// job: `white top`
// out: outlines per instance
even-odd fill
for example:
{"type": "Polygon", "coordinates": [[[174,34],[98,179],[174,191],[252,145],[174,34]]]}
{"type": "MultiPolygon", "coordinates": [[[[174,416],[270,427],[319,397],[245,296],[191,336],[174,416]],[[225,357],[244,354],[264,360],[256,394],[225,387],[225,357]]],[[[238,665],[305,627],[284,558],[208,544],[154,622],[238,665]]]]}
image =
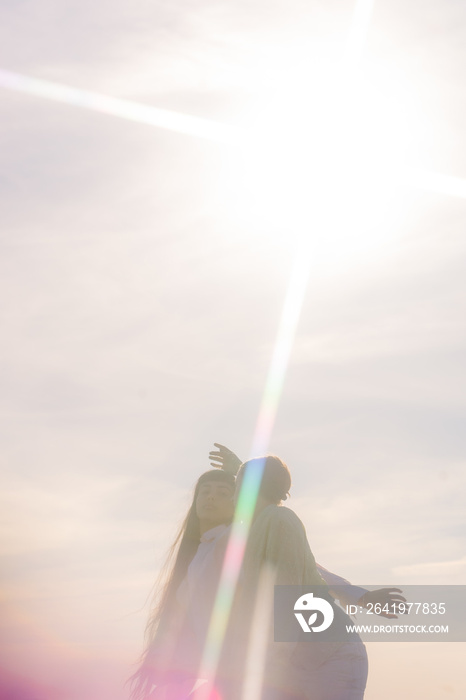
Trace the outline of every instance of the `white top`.
{"type": "Polygon", "coordinates": [[[207,531],[201,536],[199,545],[195,555],[188,567],[187,578],[188,589],[192,593],[197,588],[200,582],[210,580],[219,573],[211,567],[218,565],[214,561],[213,555],[216,545],[220,538],[225,535],[229,529],[226,525],[222,524],[207,531]]]}
{"type": "Polygon", "coordinates": [[[217,584],[221,562],[219,555],[223,549],[219,552],[216,547],[222,537],[228,537],[229,529],[226,525],[219,525],[202,534],[198,548],[188,568],[187,575],[178,588],[176,596],[178,603],[187,613],[190,627],[200,644],[204,644],[208,626],[217,589],[217,584]]]}

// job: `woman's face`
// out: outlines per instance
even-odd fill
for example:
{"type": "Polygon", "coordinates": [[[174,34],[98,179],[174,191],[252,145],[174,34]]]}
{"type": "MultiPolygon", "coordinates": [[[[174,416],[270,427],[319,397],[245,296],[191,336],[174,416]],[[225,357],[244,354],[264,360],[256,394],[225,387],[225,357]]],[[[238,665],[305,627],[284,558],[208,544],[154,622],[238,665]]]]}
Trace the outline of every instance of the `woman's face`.
{"type": "Polygon", "coordinates": [[[233,486],[227,483],[211,480],[213,481],[206,481],[200,485],[196,501],[196,511],[202,528],[205,532],[206,527],[212,528],[217,525],[229,523],[232,520],[234,512],[234,494],[235,490],[233,486]]]}

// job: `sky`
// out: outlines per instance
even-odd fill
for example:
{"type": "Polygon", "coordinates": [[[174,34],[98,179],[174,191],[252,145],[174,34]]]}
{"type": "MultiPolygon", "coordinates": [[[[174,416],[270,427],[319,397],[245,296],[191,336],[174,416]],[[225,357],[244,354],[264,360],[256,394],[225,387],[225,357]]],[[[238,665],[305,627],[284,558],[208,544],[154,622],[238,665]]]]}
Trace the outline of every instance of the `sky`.
{"type": "MultiPolygon", "coordinates": [[[[310,544],[318,562],[360,585],[465,584],[466,5],[459,0],[366,2],[372,11],[358,65],[346,44],[355,5],[349,1],[7,2],[0,9],[1,411],[2,417],[0,494],[1,697],[9,700],[122,700],[142,646],[147,599],[215,440],[249,457],[290,282],[300,261],[307,281],[304,296],[291,299],[297,321],[268,450],[286,459],[294,479],[290,504],[306,525],[310,544]],[[11,73],[223,124],[232,140],[214,141],[12,89],[4,75],[11,73]]],[[[466,697],[461,661],[465,644],[368,644],[370,671],[366,700],[452,700],[466,697]]]]}

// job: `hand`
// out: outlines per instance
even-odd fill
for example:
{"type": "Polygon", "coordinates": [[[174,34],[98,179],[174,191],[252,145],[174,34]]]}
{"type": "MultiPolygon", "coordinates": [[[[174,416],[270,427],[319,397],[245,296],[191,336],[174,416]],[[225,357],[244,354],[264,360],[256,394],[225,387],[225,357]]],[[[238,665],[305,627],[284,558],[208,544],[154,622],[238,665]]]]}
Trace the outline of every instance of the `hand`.
{"type": "Polygon", "coordinates": [[[369,605],[371,606],[371,611],[381,616],[389,619],[398,618],[398,614],[395,614],[397,603],[406,603],[406,599],[401,594],[402,590],[398,588],[382,588],[372,591],[368,591],[358,600],[357,604],[365,608],[369,605]],[[386,605],[392,612],[382,611],[386,605]],[[381,612],[378,612],[374,609],[377,604],[377,611],[380,605],[381,612]]]}
{"type": "Polygon", "coordinates": [[[211,451],[209,455],[211,466],[222,469],[227,472],[236,475],[242,463],[241,459],[236,454],[226,447],[218,443],[214,443],[215,447],[220,448],[216,451],[211,451]]]}

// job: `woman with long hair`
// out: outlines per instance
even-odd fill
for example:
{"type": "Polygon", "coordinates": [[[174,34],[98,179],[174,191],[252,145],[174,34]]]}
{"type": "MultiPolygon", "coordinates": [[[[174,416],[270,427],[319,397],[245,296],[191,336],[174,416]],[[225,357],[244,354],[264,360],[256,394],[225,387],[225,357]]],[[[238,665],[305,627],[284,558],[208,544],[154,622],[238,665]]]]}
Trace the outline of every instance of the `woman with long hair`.
{"type": "Polygon", "coordinates": [[[203,473],[197,481],[189,511],[171,548],[162,575],[166,584],[157,583],[152,608],[145,632],[145,647],[138,670],[130,679],[132,700],[144,700],[149,697],[153,700],[172,700],[187,697],[196,681],[202,648],[202,636],[205,632],[214,598],[217,581],[211,570],[220,572],[219,566],[208,565],[218,540],[227,534],[227,527],[233,518],[234,508],[235,477],[226,471],[215,469],[203,473]],[[209,570],[208,577],[203,576],[207,566],[209,570]]]}

